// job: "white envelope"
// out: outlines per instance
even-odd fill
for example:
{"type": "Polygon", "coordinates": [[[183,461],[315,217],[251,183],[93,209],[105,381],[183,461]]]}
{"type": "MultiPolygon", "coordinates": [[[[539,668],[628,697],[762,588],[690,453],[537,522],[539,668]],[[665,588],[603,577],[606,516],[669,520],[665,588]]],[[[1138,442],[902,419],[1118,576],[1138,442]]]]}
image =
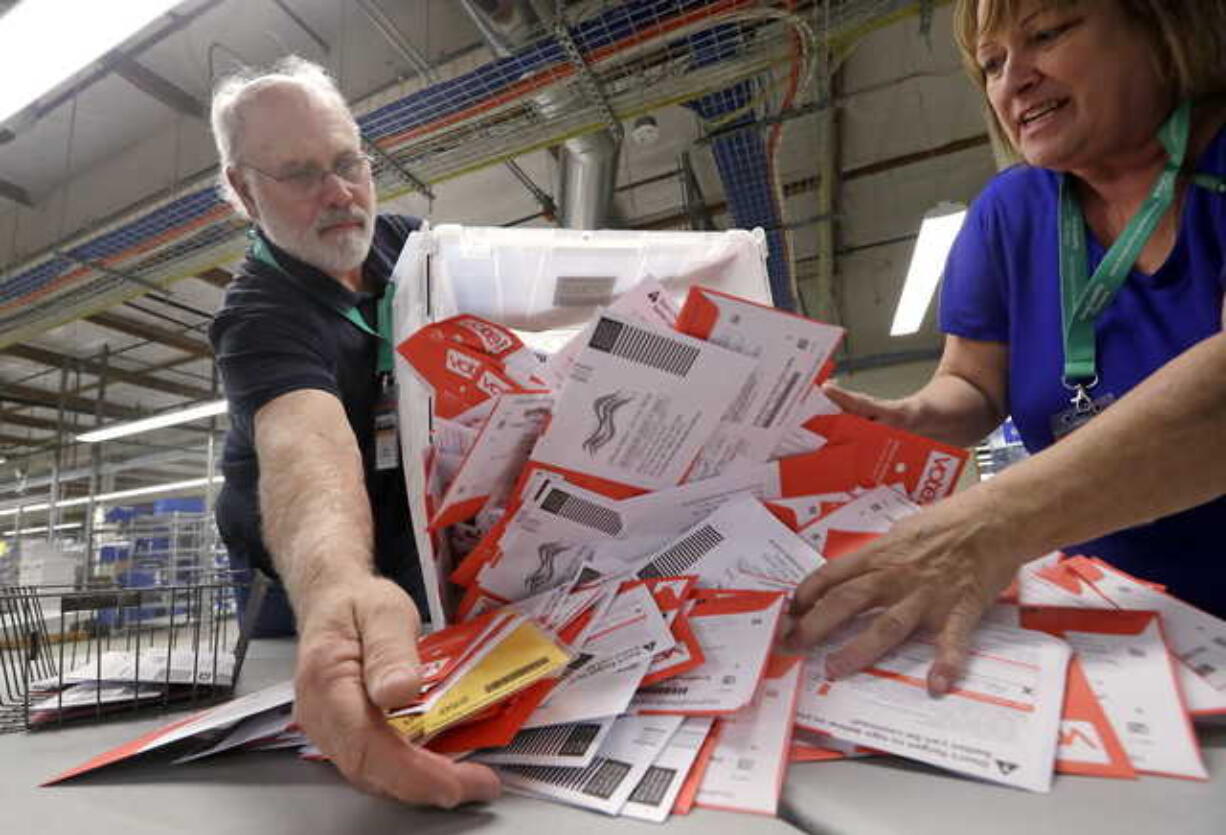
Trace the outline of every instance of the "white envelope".
{"type": "Polygon", "coordinates": [[[825,656],[854,637],[871,619],[867,617],[858,619],[820,647],[809,658],[797,710],[797,724],[803,728],[990,781],[1041,792],[1050,790],[1070,651],[1067,643],[1039,632],[983,623],[973,635],[966,671],[952,692],[938,699],[927,695],[926,676],[936,652],[928,638],[914,638],[892,651],[866,671],[832,683],[824,677],[825,656]]]}
{"type": "Polygon", "coordinates": [[[83,764],[50,779],[44,786],[99,769],[111,764],[173,744],[204,733],[231,727],[248,717],[281,707],[292,702],[294,697],[293,681],[284,681],[186,717],[175,720],[155,732],[143,736],[133,742],[125,743],[89,760],[83,764]]]}
{"type": "Polygon", "coordinates": [[[699,586],[718,588],[792,591],[797,584],[826,562],[813,549],[751,496],[742,495],[732,499],[680,537],[650,557],[635,574],[642,578],[664,577],[693,574],[699,577],[699,586]]]}
{"type": "Polygon", "coordinates": [[[1103,576],[1093,581],[1095,587],[1119,608],[1155,611],[1161,615],[1163,632],[1171,651],[1202,677],[1208,684],[1221,693],[1226,693],[1226,622],[1172,596],[1136,581],[1104,564],[1098,563],[1103,576]]]}
{"type": "Polygon", "coordinates": [[[509,744],[504,747],[476,753],[471,759],[484,764],[574,768],[585,768],[591,764],[612,728],[616,717],[608,716],[589,720],[522,729],[509,744]]]}
{"type": "Polygon", "coordinates": [[[76,683],[67,687],[59,693],[37,701],[32,701],[29,706],[31,718],[41,721],[51,718],[61,710],[65,711],[74,708],[138,702],[163,697],[164,691],[159,688],[121,683],[95,682],[76,683]]]}
{"type": "MultiPolygon", "coordinates": [[[[152,649],[138,653],[128,650],[114,650],[106,651],[63,675],[62,684],[75,684],[96,682],[162,684],[199,684],[204,685],[229,684],[233,675],[234,653],[220,651],[216,654],[189,650],[176,650],[152,649]]],[[[54,677],[32,684],[35,689],[56,686],[60,679],[54,677]]]]}
{"type": "MultiPolygon", "coordinates": [[[[629,289],[604,310],[609,313],[652,327],[671,330],[676,322],[678,308],[658,281],[647,277],[629,289]]],[[[569,376],[575,360],[590,337],[594,323],[594,319],[581,329],[547,360],[543,375],[552,389],[560,392],[569,376]]]]}
{"type": "Polygon", "coordinates": [[[774,656],[757,695],[750,706],[736,714],[720,719],[719,735],[696,798],[697,805],[712,808],[775,815],[786,771],[797,697],[803,664],[799,657],[774,656]]]}
{"type": "Polygon", "coordinates": [[[617,719],[594,760],[586,768],[572,768],[507,766],[500,768],[503,784],[509,791],[556,800],[613,815],[618,814],[637,785],[683,722],[681,716],[624,716],[617,719]]]}
{"type": "Polygon", "coordinates": [[[607,314],[600,316],[582,351],[578,354],[555,410],[554,417],[532,454],[533,461],[632,487],[651,490],[681,483],[699,450],[713,432],[726,405],[738,394],[755,368],[753,360],[701,340],[646,327],[632,321],[607,314]]]}
{"type": "Polygon", "coordinates": [[[710,717],[687,717],[684,722],[642,778],[630,796],[621,812],[623,816],[660,823],[665,821],[669,816],[681,789],[715,720],[710,717]]]}
{"type": "Polygon", "coordinates": [[[525,722],[524,729],[583,721],[601,717],[616,716],[625,713],[651,662],[652,653],[642,646],[631,646],[606,655],[581,652],[546,699],[525,722]]]}
{"type": "Polygon", "coordinates": [[[695,481],[721,474],[741,465],[766,462],[789,431],[791,415],[812,388],[815,380],[843,337],[844,329],[701,287],[692,287],[677,324],[679,330],[753,359],[756,364],[747,386],[735,400],[730,400],[713,435],[703,446],[687,480],[695,481]]]}
{"type": "Polygon", "coordinates": [[[884,486],[868,490],[847,504],[816,520],[799,530],[799,536],[820,553],[824,555],[834,535],[884,534],[900,520],[919,511],[919,507],[901,492],[893,488],[884,486]]]}
{"type": "Polygon", "coordinates": [[[680,713],[690,715],[725,715],[739,710],[751,701],[761,680],[774,638],[785,599],[784,595],[764,592],[732,592],[705,591],[697,593],[695,606],[689,611],[689,622],[704,652],[705,660],[699,667],[639,690],[632,703],[633,709],[642,712],[680,713]]]}
{"type": "Polygon", "coordinates": [[[488,501],[500,502],[509,492],[549,416],[554,402],[553,395],[536,393],[504,393],[498,397],[492,413],[465,454],[462,465],[450,480],[431,524],[439,528],[474,517],[488,501]]]}
{"type": "MultiPolygon", "coordinates": [[[[283,705],[243,719],[218,741],[204,750],[185,755],[174,760],[176,765],[208,757],[225,751],[247,746],[256,741],[274,739],[288,732],[293,723],[292,703],[283,705]]],[[[294,734],[288,746],[295,746],[303,744],[304,737],[300,734],[294,734]]]]}
{"type": "Polygon", "coordinates": [[[778,476],[770,465],[759,465],[738,470],[729,474],[647,493],[617,502],[616,506],[625,523],[625,534],[614,540],[601,542],[595,545],[596,555],[588,567],[594,575],[615,576],[631,572],[647,557],[732,499],[747,494],[760,499],[778,495],[778,476]]]}
{"type": "Polygon", "coordinates": [[[561,584],[574,576],[580,565],[591,560],[595,554],[593,546],[598,540],[615,538],[626,528],[623,521],[607,499],[575,487],[554,476],[541,478],[539,488],[529,493],[513,515],[499,542],[500,558],[482,568],[478,578],[480,587],[506,600],[519,600],[561,584]]]}
{"type": "Polygon", "coordinates": [[[837,414],[843,412],[819,387],[813,386],[808,391],[803,401],[798,405],[789,421],[789,427],[771,457],[775,459],[816,451],[826,444],[826,439],[821,435],[804,428],[803,424],[815,417],[837,414]]]}
{"type": "Polygon", "coordinates": [[[617,594],[609,608],[603,612],[598,622],[593,623],[581,647],[582,652],[610,655],[628,647],[643,647],[652,654],[668,651],[675,643],[675,639],[650,590],[644,585],[636,585],[617,594]]]}
{"type": "Polygon", "coordinates": [[[1206,780],[1208,776],[1192,729],[1180,697],[1171,656],[1164,641],[1158,619],[1154,618],[1141,634],[1123,635],[1066,631],[1065,638],[1076,652],[1090,684],[1135,769],[1146,773],[1206,780]]]}

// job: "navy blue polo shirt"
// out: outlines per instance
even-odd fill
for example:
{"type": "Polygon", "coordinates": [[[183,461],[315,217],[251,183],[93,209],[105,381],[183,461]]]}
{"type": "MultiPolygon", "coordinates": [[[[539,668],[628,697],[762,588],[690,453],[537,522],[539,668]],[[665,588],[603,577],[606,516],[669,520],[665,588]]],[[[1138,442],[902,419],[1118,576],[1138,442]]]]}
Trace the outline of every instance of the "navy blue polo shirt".
{"type": "Polygon", "coordinates": [[[374,291],[355,293],[323,272],[299,260],[265,240],[285,274],[248,256],[227,290],[224,302],[208,332],[229,404],[230,427],[225,442],[221,465],[226,481],[217,502],[218,527],[234,561],[277,575],[262,539],[258,495],[259,466],[254,439],[254,415],[269,401],[295,390],[316,389],[335,395],[341,402],[361,452],[366,488],[374,520],[376,565],[381,574],[393,578],[409,591],[420,607],[425,607],[402,470],[380,471],[375,469],[374,408],[379,393],[376,369],[378,338],[359,329],[337,311],[355,305],[370,324],[376,322],[375,302],[389,278],[409,233],[420,226],[419,219],[385,214],[377,218],[372,248],[363,266],[364,285],[374,291]]]}

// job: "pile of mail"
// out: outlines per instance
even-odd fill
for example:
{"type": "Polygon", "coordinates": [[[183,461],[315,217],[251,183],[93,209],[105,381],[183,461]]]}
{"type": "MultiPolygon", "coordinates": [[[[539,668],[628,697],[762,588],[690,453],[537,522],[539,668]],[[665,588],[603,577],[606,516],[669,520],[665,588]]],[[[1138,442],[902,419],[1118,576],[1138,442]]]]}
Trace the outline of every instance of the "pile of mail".
{"type": "MultiPolygon", "coordinates": [[[[556,587],[579,575],[581,581],[643,574],[660,552],[729,500],[753,503],[758,512],[724,512],[738,539],[761,540],[765,531],[784,530],[790,571],[771,587],[787,589],[816,566],[814,548],[835,556],[874,530],[855,528],[854,517],[871,498],[830,515],[870,489],[891,485],[904,495],[878,490],[894,513],[944,497],[956,486],[967,452],[839,411],[817,386],[829,373],[843,330],[701,287],[692,287],[679,311],[658,281],[644,280],[620,297],[556,352],[544,359],[526,347],[514,330],[464,313],[421,328],[398,347],[433,395],[433,444],[426,459],[426,507],[436,549],[461,560],[450,576],[466,593],[457,613],[461,618],[556,587]],[[767,508],[781,524],[764,521],[767,508]]],[[[752,588],[729,576],[703,583],[707,587],[752,588]]],[[[685,560],[667,565],[673,575],[685,560]]]]}
{"type": "MultiPolygon", "coordinates": [[[[564,347],[542,358],[507,327],[466,314],[424,326],[397,348],[433,391],[432,446],[426,459],[429,523],[436,547],[458,559],[450,578],[463,592],[451,626],[420,639],[425,681],[421,698],[388,716],[389,723],[418,745],[495,766],[509,790],[609,813],[657,821],[698,806],[774,815],[789,763],[892,754],[1019,788],[1048,791],[1054,772],[1126,778],[1145,772],[1205,779],[1188,714],[1226,712],[1226,625],[1094,560],[1053,556],[1024,568],[1009,604],[996,607],[974,635],[966,674],[943,699],[929,698],[924,681],[935,651],[929,636],[917,635],[862,673],[834,681],[824,675],[824,657],[866,627],[860,618],[805,658],[780,653],[776,643],[793,588],[828,560],[841,558],[954,488],[967,453],[838,411],[817,386],[828,375],[841,330],[697,286],[677,310],[659,284],[646,280],[603,311],[564,347]]],[[[234,748],[304,746],[291,725],[287,685],[172,726],[124,749],[132,753],[205,734],[208,753],[234,748]]],[[[62,778],[113,761],[106,754],[62,778]]]]}
{"type": "Polygon", "coordinates": [[[176,649],[151,642],[140,649],[105,649],[87,644],[85,653],[74,648],[61,654],[57,662],[69,667],[65,671],[29,681],[27,699],[22,699],[26,722],[31,727],[128,710],[151,704],[170,704],[214,699],[228,689],[233,680],[235,657],[233,652],[207,647],[196,650],[176,649]]]}

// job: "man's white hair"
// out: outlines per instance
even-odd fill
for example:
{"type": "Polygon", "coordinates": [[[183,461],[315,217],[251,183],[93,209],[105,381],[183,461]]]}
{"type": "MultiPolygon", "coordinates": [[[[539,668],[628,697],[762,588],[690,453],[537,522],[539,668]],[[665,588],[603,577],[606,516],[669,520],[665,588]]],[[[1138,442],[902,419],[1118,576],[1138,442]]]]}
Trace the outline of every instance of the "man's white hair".
{"type": "Polygon", "coordinates": [[[286,84],[297,85],[334,104],[353,121],[357,133],[356,123],[345,99],[333,78],[324,67],[296,55],[290,55],[265,68],[245,68],[221,79],[214,88],[211,107],[211,124],[219,159],[218,185],[224,198],[240,216],[248,216],[241,199],[230,184],[226,175],[227,169],[237,163],[239,141],[242,134],[245,109],[256,95],[269,87],[286,84]]]}

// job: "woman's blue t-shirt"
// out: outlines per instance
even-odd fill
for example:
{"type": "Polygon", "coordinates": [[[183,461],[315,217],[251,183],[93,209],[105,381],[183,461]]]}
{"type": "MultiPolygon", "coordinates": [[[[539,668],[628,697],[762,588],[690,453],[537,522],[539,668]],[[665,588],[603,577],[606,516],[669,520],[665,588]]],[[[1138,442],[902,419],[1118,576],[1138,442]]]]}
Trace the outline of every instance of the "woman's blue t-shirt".
{"type": "MultiPolygon", "coordinates": [[[[1051,419],[1069,407],[1070,393],[1062,386],[1063,356],[1058,249],[1058,174],[1044,169],[1016,166],[997,175],[977,198],[952,249],[944,273],[939,321],[944,332],[972,339],[1007,343],[1009,350],[1009,410],[1027,448],[1033,453],[1053,444],[1051,419]]],[[[1186,195],[1175,245],[1164,265],[1151,276],[1134,270],[1095,324],[1099,383],[1091,392],[1097,397],[1110,392],[1117,398],[1190,346],[1222,330],[1223,296],[1226,291],[1226,196],[1191,186],[1186,195]]],[[[1067,552],[1097,555],[1129,573],[1167,585],[1173,594],[1226,618],[1226,501],[1224,497],[1199,507],[1086,543],[1068,545],[1067,552]]],[[[1196,170],[1226,177],[1226,132],[1223,128],[1199,159],[1196,170]]],[[[1094,271],[1105,252],[1088,228],[1089,269],[1094,271]]]]}

